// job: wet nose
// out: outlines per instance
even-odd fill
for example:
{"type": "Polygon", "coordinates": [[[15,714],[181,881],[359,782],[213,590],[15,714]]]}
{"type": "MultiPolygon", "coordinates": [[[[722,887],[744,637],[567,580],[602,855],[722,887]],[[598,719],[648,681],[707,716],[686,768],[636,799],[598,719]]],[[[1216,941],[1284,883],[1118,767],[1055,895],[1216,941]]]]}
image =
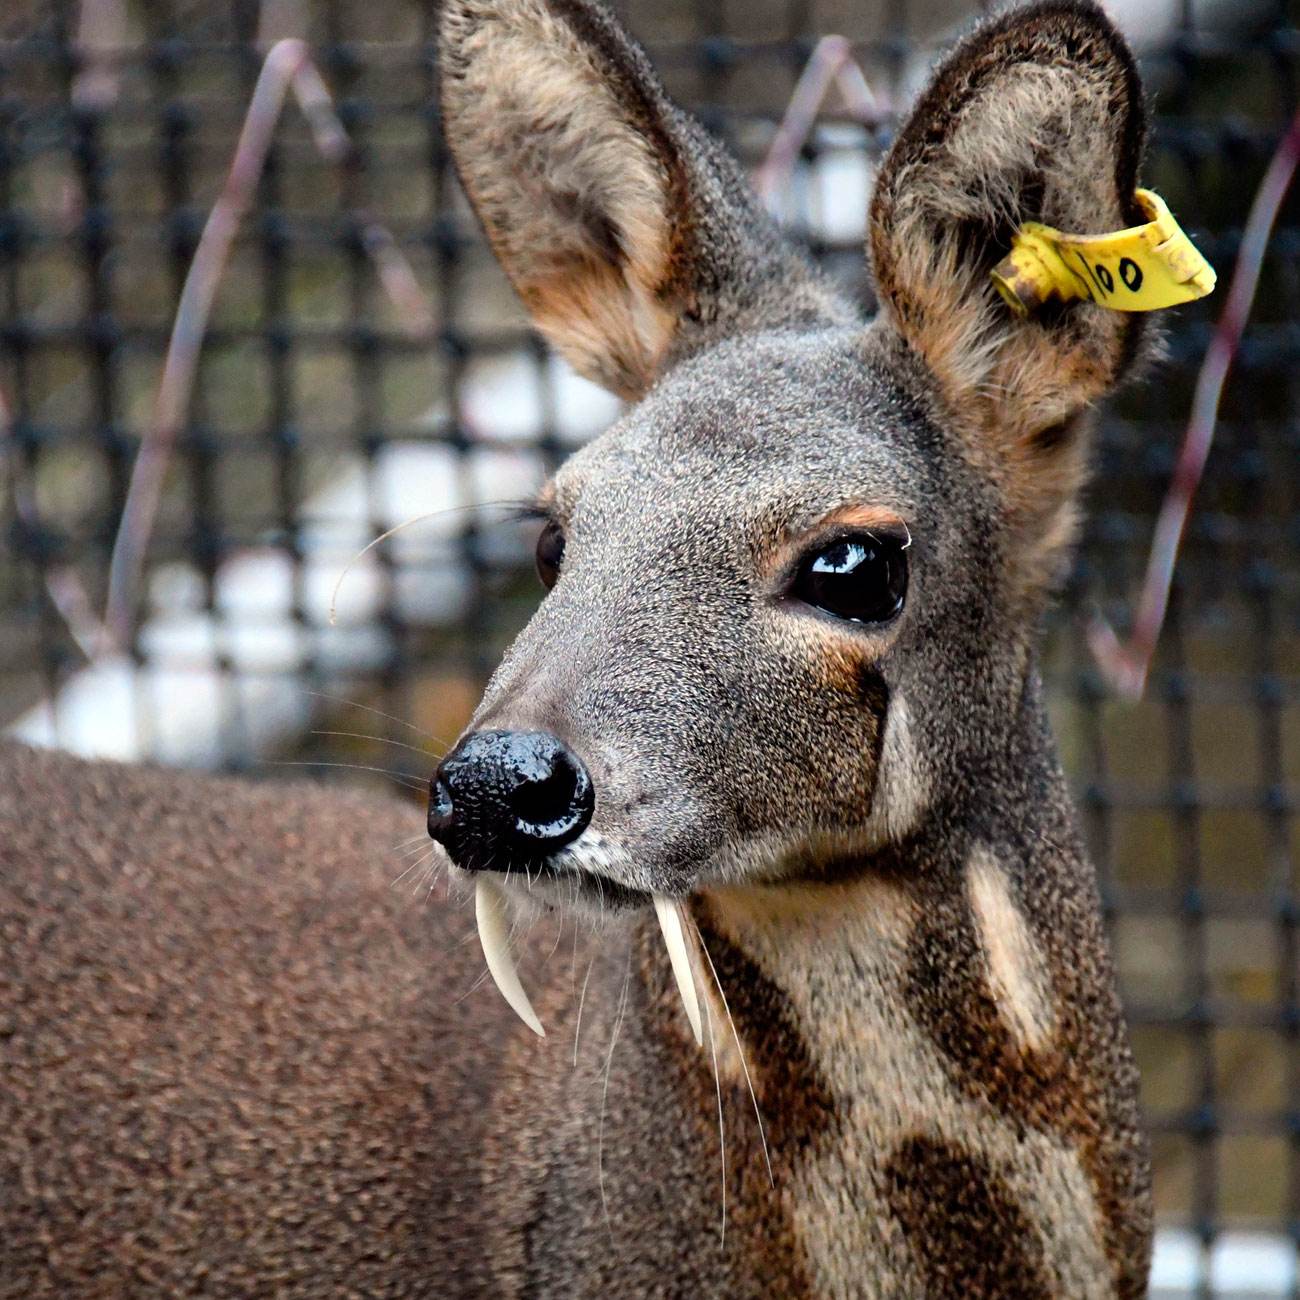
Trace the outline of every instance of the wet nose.
{"type": "Polygon", "coordinates": [[[578,837],[591,820],[595,796],[588,772],[579,758],[556,737],[546,732],[479,731],[466,736],[440,764],[431,782],[428,822],[429,835],[446,847],[457,865],[470,870],[506,870],[522,860],[538,860],[578,837]]]}

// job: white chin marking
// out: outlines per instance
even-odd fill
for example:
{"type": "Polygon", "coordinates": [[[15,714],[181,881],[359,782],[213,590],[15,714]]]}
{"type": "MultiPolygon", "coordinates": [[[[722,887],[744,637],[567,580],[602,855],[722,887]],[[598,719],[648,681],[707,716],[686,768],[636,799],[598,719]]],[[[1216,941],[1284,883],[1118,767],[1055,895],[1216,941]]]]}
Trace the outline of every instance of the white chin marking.
{"type": "Polygon", "coordinates": [[[479,872],[476,883],[475,904],[477,927],[481,945],[490,974],[504,999],[526,1025],[538,1035],[544,1037],[545,1032],[520,982],[509,944],[506,897],[500,885],[485,872],[479,872]]]}
{"type": "Polygon", "coordinates": [[[697,1045],[702,1046],[701,1020],[696,988],[689,956],[685,943],[678,901],[656,894],[654,904],[675,979],[697,1045]]]}

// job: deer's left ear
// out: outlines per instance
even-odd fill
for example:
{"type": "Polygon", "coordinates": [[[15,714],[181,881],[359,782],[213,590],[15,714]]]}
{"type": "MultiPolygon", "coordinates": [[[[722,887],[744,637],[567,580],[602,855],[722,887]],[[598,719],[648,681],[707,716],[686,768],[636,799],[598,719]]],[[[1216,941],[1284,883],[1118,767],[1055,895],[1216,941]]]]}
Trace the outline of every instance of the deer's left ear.
{"type": "Polygon", "coordinates": [[[870,252],[884,319],[924,361],[952,412],[1003,471],[1013,473],[1013,494],[1023,499],[1070,494],[1080,475],[1052,462],[1063,456],[1078,469],[1082,462],[1072,418],[1119,382],[1141,352],[1144,318],[1084,302],[1056,303],[1026,319],[1014,315],[989,279],[1023,222],[1036,221],[1076,234],[1100,234],[1149,220],[1133,198],[1146,127],[1140,84],[1131,53],[1100,9],[1084,0],[1051,0],[1009,13],[976,31],[943,64],[896,140],[877,180],[869,223],[870,252]],[[1026,471],[1014,482],[1014,465],[1026,471]]]}
{"type": "Polygon", "coordinates": [[[671,363],[712,338],[754,327],[850,318],[836,298],[776,230],[733,161],[697,124],[670,101],[643,52],[599,0],[442,0],[439,50],[444,128],[462,180],[495,252],[538,326],[580,372],[627,398],[638,398],[671,363]]]}

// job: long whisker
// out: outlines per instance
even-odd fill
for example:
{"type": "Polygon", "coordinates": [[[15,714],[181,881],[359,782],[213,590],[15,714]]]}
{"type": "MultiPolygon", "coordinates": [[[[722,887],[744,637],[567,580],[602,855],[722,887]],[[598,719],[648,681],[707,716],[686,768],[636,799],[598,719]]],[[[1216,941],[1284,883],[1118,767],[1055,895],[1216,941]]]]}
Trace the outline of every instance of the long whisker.
{"type": "Polygon", "coordinates": [[[580,1029],[588,982],[590,978],[596,954],[592,953],[582,985],[579,999],[575,1026],[573,1060],[574,1068],[576,1069],[578,1058],[580,1029]]]}
{"type": "Polygon", "coordinates": [[[427,782],[411,774],[381,767],[323,760],[266,760],[268,765],[281,766],[324,767],[339,768],[383,774],[412,790],[422,794],[427,788],[427,782]]]}
{"type": "Polygon", "coordinates": [[[402,852],[415,845],[419,842],[428,838],[427,831],[423,831],[404,839],[393,845],[390,852],[402,852]]]}
{"type": "Polygon", "coordinates": [[[393,722],[405,727],[426,739],[433,740],[437,743],[437,738],[426,732],[408,721],[368,705],[343,697],[325,692],[307,689],[303,692],[310,696],[355,708],[393,722]]]}
{"type": "Polygon", "coordinates": [[[704,1009],[712,1059],[718,1105],[721,1174],[721,1215],[720,1250],[725,1251],[725,1239],[727,1216],[727,1178],[726,1151],[722,1096],[717,1056],[716,1036],[711,1015],[710,999],[706,997],[704,1001],[704,1009]]]}
{"type": "Polygon", "coordinates": [[[430,890],[445,866],[445,860],[437,853],[436,848],[417,861],[414,868],[416,874],[412,884],[413,897],[428,880],[430,890]]]}
{"type": "Polygon", "coordinates": [[[328,610],[328,621],[330,626],[335,626],[338,595],[346,576],[360,560],[373,549],[398,533],[418,524],[451,514],[470,510],[502,507],[511,508],[517,504],[510,501],[490,501],[466,503],[429,512],[405,520],[382,533],[368,543],[349,560],[340,573],[332,590],[328,610]]]}
{"type": "Polygon", "coordinates": [[[490,979],[490,970],[485,966],[467,989],[454,1000],[453,1005],[458,1005],[484,985],[490,979]]]}
{"type": "Polygon", "coordinates": [[[430,759],[435,759],[439,756],[426,749],[381,736],[342,730],[330,730],[314,729],[308,734],[320,736],[346,737],[374,741],[384,744],[404,749],[430,759]]]}
{"type": "Polygon", "coordinates": [[[564,920],[564,913],[559,911],[556,937],[552,948],[543,962],[543,966],[547,966],[558,950],[562,936],[564,920]]]}
{"type": "Polygon", "coordinates": [[[763,1119],[742,1044],[723,989],[715,967],[697,923],[691,918],[701,949],[708,963],[729,1021],[757,1120],[761,1144],[769,1178],[770,1185],[775,1189],[775,1182],[763,1119]]]}
{"type": "Polygon", "coordinates": [[[604,1070],[601,1104],[598,1128],[598,1148],[597,1152],[598,1182],[605,1221],[612,1244],[614,1240],[603,1174],[603,1136],[606,1106],[613,1054],[618,1038],[625,1011],[630,977],[631,948],[629,947],[625,975],[604,1070]]]}
{"type": "Polygon", "coordinates": [[[419,854],[429,848],[430,842],[427,832],[418,839],[400,850],[392,851],[394,856],[401,858],[419,854]]]}
{"type": "Polygon", "coordinates": [[[412,888],[412,897],[417,894],[424,885],[424,897],[427,899],[438,881],[444,868],[444,863],[438,859],[433,861],[425,863],[418,878],[414,882],[412,888]]]}
{"type": "Polygon", "coordinates": [[[439,880],[443,875],[446,865],[444,861],[439,860],[435,865],[428,877],[428,884],[425,896],[426,900],[431,895],[439,880]]]}
{"type": "Polygon", "coordinates": [[[390,888],[394,888],[406,877],[417,871],[435,855],[435,848],[430,848],[410,863],[390,884],[390,888]]]}

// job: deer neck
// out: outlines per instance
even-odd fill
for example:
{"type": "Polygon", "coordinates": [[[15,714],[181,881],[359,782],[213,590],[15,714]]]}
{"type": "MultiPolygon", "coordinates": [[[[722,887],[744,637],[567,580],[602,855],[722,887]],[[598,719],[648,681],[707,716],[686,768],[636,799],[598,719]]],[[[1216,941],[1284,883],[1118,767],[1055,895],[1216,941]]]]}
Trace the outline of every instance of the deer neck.
{"type": "Polygon", "coordinates": [[[908,839],[838,867],[830,882],[715,890],[695,903],[713,1023],[721,1023],[721,1067],[733,1083],[747,1067],[765,1118],[780,1192],[824,1294],[837,1294],[865,1259],[906,1260],[911,1282],[893,1287],[882,1272],[878,1295],[912,1294],[916,1281],[958,1276],[996,1287],[1028,1280],[1031,1294],[1110,1295],[1145,1268],[1145,1166],[1134,1118],[1132,1079],[1088,865],[1078,847],[1058,766],[1031,708],[1007,757],[1014,775],[998,785],[963,783],[971,805],[937,810],[908,839]]]}

